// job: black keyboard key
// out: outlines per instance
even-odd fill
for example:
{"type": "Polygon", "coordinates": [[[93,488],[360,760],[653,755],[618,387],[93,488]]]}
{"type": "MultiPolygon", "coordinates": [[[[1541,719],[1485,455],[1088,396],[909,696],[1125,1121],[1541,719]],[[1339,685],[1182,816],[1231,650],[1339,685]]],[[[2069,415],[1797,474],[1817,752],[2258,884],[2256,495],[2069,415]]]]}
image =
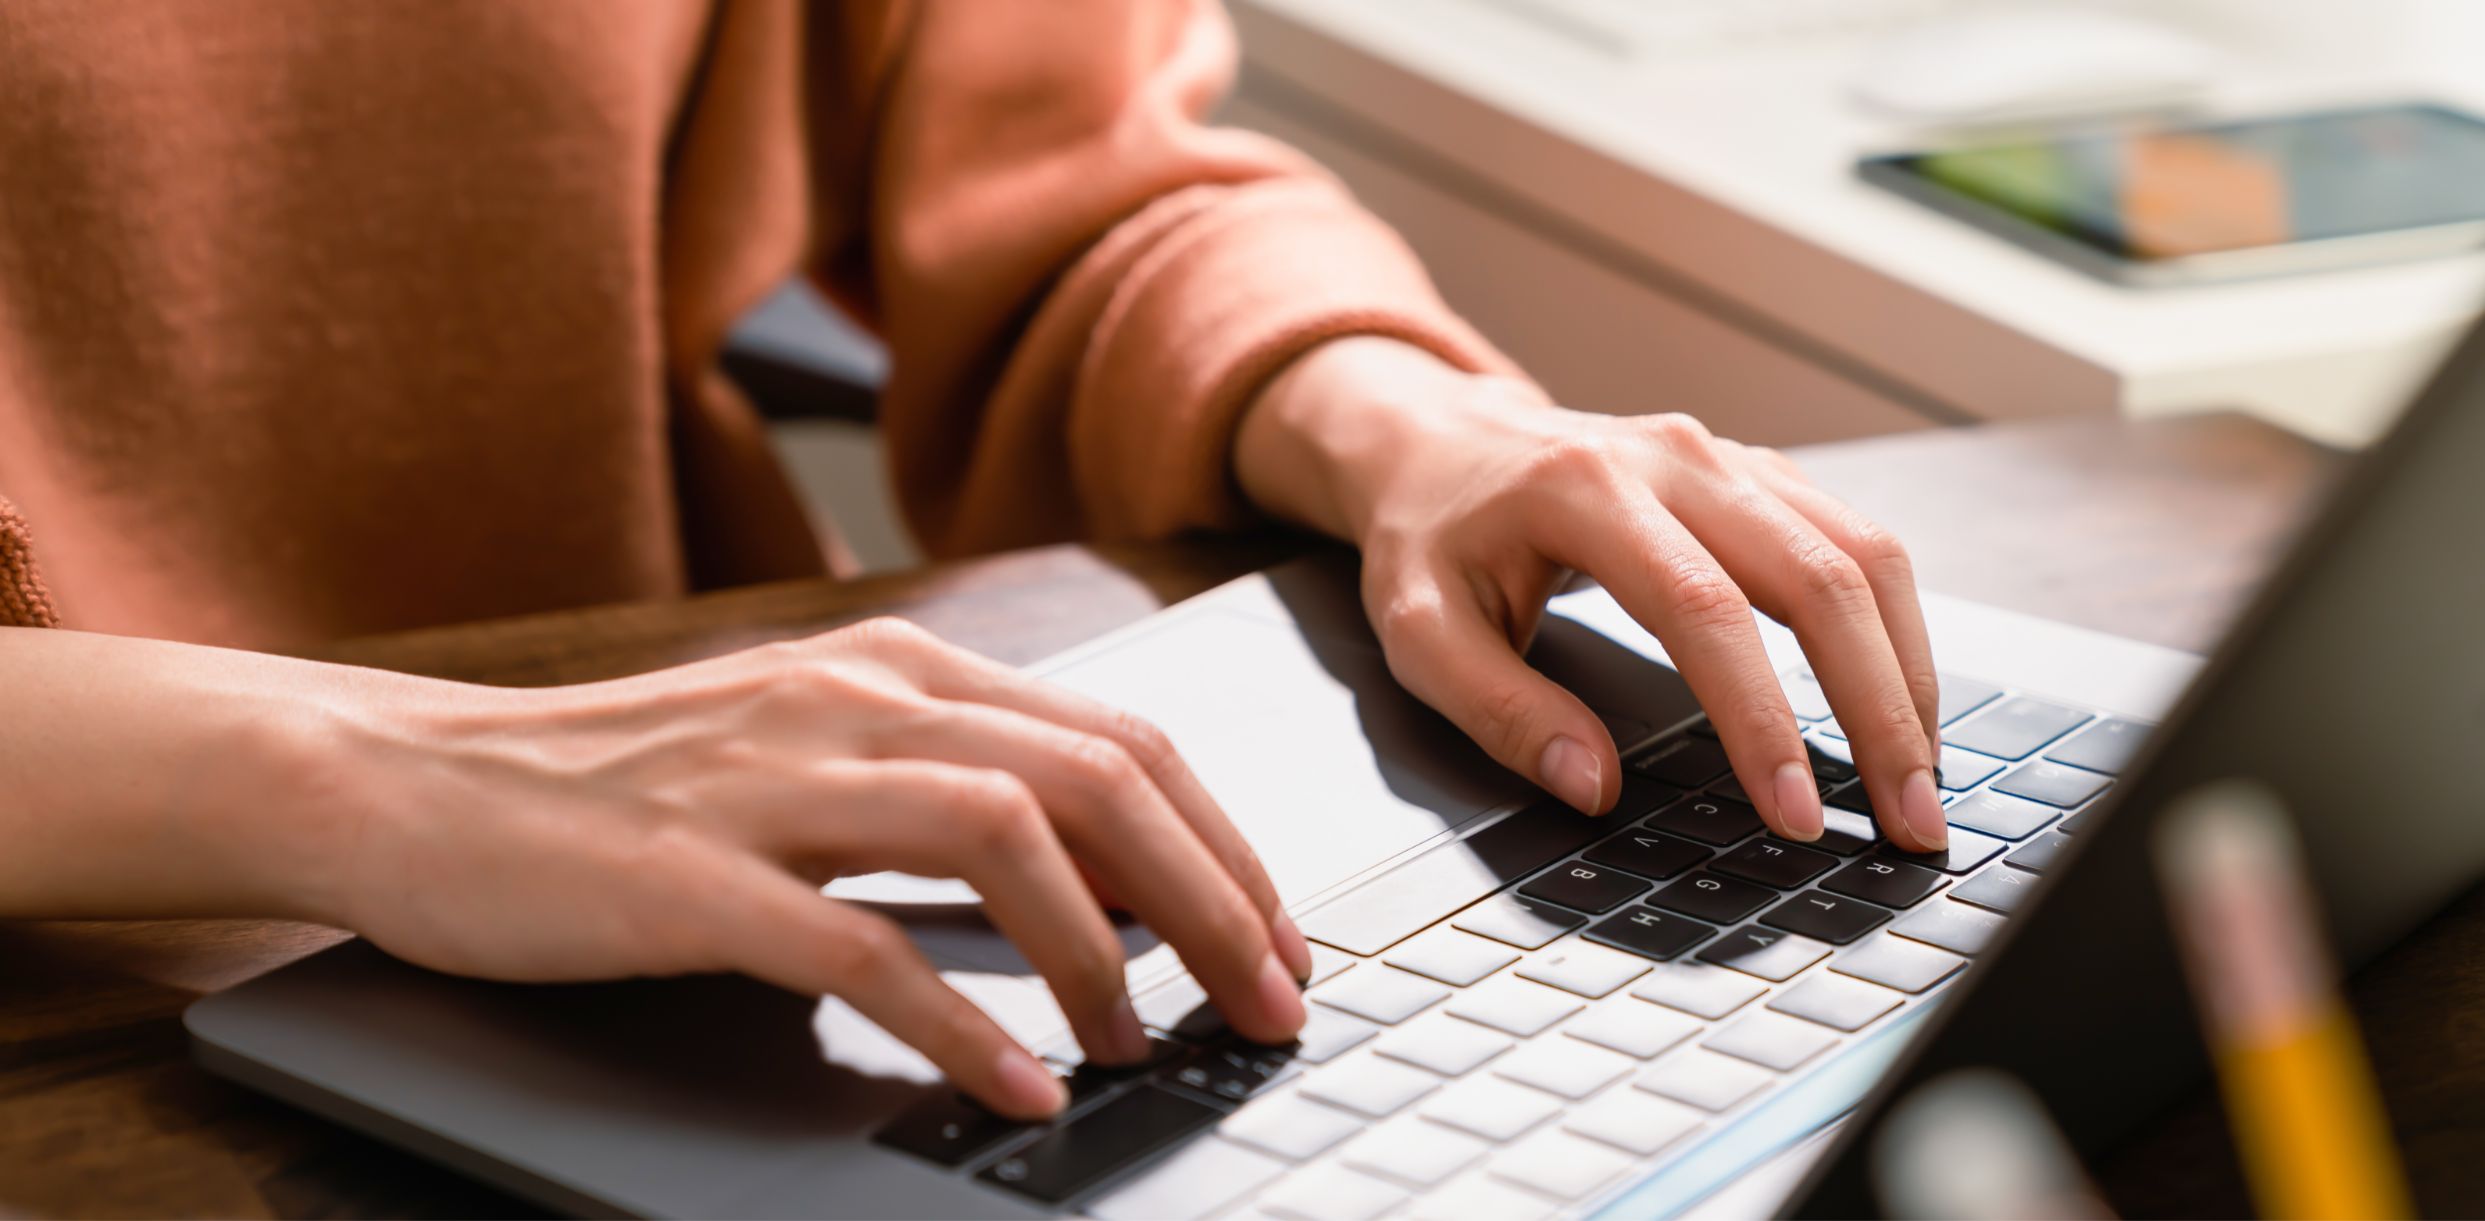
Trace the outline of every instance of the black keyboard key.
{"type": "Polygon", "coordinates": [[[1708,866],[1712,871],[1780,889],[1795,889],[1836,865],[1836,858],[1774,838],[1760,838],[1748,842],[1718,857],[1708,866]]]}
{"type": "Polygon", "coordinates": [[[920,1102],[898,1115],[874,1135],[874,1142],[906,1152],[945,1166],[959,1166],[1032,1129],[1030,1125],[999,1116],[959,1094],[941,1093],[920,1102]]]}
{"type": "Polygon", "coordinates": [[[1625,772],[1617,802],[1605,817],[1626,820],[1641,818],[1684,797],[1686,790],[1625,772]]]}
{"type": "Polygon", "coordinates": [[[1155,1085],[1146,1085],[1125,1093],[1060,1126],[986,1169],[979,1178],[1047,1204],[1063,1204],[1136,1160],[1218,1122],[1227,1114],[1223,1109],[1155,1085]]]}
{"type": "Polygon", "coordinates": [[[2054,747],[2046,755],[2054,761],[2109,775],[2119,775],[2155,726],[2122,718],[2108,718],[2054,747]]]}
{"type": "Polygon", "coordinates": [[[1289,1048],[1269,1048],[1234,1040],[1197,1050],[1190,1058],[1170,1068],[1161,1079],[1237,1105],[1275,1083],[1292,1063],[1294,1052],[1289,1048]]]}
{"type": "Polygon", "coordinates": [[[1684,732],[1690,735],[1715,740],[1719,737],[1714,725],[1704,716],[1695,720],[1685,727],[1684,732]]]}
{"type": "Polygon", "coordinates": [[[1830,794],[1824,801],[1828,808],[1873,817],[1874,811],[1870,797],[1860,780],[1848,784],[1830,794]]]}
{"type": "MultiPolygon", "coordinates": [[[[1144,1074],[1184,1053],[1187,1049],[1185,1045],[1159,1038],[1150,1038],[1150,1053],[1142,1061],[1127,1065],[1104,1066],[1089,1062],[1081,1063],[1064,1080],[1072,1102],[1081,1102],[1144,1074]]],[[[1216,1025],[1222,1027],[1222,1014],[1216,1016],[1216,1025]]]]}
{"type": "Polygon", "coordinates": [[[1519,889],[1520,896],[1593,914],[1608,911],[1646,891],[1651,883],[1629,873],[1580,860],[1571,860],[1549,871],[1519,889]]]}
{"type": "Polygon", "coordinates": [[[2042,872],[2050,867],[2058,853],[2071,842],[2070,837],[2055,831],[2049,831],[2037,837],[2005,858],[2006,864],[2035,872],[2042,872]]]}
{"type": "Polygon", "coordinates": [[[1793,896],[1761,917],[1762,923],[1829,943],[1842,945],[1852,942],[1892,918],[1893,912],[1852,898],[1832,895],[1815,890],[1793,896]]]}
{"type": "Polygon", "coordinates": [[[1695,843],[1642,828],[1635,828],[1601,843],[1584,854],[1589,861],[1614,867],[1650,879],[1662,881],[1676,876],[1708,859],[1713,850],[1695,843]]]}
{"type": "Polygon", "coordinates": [[[2006,867],[1986,870],[1950,891],[1951,898],[2006,915],[2014,913],[2040,880],[2039,874],[2006,867]]]}
{"type": "Polygon", "coordinates": [[[1885,844],[1880,853],[1888,858],[1906,861],[1952,874],[1968,873],[2008,848],[2009,842],[1953,826],[1950,831],[1946,851],[1920,854],[1900,852],[1893,845],[1885,844]]]}
{"type": "Polygon", "coordinates": [[[1697,796],[1676,803],[1646,821],[1645,825],[1715,845],[1729,845],[1764,829],[1755,808],[1745,803],[1715,797],[1697,796]]]}
{"type": "Polygon", "coordinates": [[[1638,905],[1602,920],[1583,934],[1587,939],[1656,960],[1668,960],[1714,936],[1717,930],[1711,926],[1642,905],[1638,905]]]}
{"type": "Polygon", "coordinates": [[[1437,847],[1306,916],[1300,923],[1307,937],[1357,955],[1372,956],[1504,886],[1611,834],[1614,824],[1586,816],[1557,802],[1544,802],[1518,812],[1464,840],[1437,847]]]}
{"type": "Polygon", "coordinates": [[[2090,719],[2089,713],[2029,697],[2014,697],[1999,702],[1954,729],[1945,729],[1944,741],[1961,748],[2008,760],[2022,759],[2090,719]]]}
{"type": "Polygon", "coordinates": [[[1946,726],[1973,711],[1986,705],[2002,694],[2002,689],[1994,685],[1944,674],[1937,676],[1939,687],[1939,699],[1937,715],[1942,725],[1946,726]]]}
{"type": "Polygon", "coordinates": [[[1996,791],[2066,809],[2082,805],[2104,791],[2113,781],[2106,775],[2046,760],[2037,760],[2021,766],[1994,786],[1996,791]]]}
{"type": "Polygon", "coordinates": [[[2005,764],[2001,761],[1944,743],[1941,748],[1937,772],[1941,788],[1953,792],[1962,792],[1975,788],[2001,771],[2005,764]]]}
{"type": "Polygon", "coordinates": [[[2057,819],[2061,812],[2050,806],[1988,790],[1959,801],[1947,810],[1947,819],[1952,825],[2011,840],[2022,840],[2057,819]]]}
{"type": "Polygon", "coordinates": [[[1853,856],[1869,848],[1881,839],[1879,827],[1871,815],[1836,809],[1824,810],[1824,826],[1821,838],[1813,842],[1811,847],[1844,856],[1853,856]]]}
{"type": "Polygon", "coordinates": [[[1716,924],[1729,924],[1741,919],[1778,898],[1777,892],[1748,882],[1716,876],[1703,872],[1679,880],[1659,891],[1647,901],[1653,905],[1716,924]]]}
{"type": "Polygon", "coordinates": [[[1822,883],[1822,889],[1892,908],[1909,907],[1938,891],[1947,881],[1937,870],[1885,857],[1871,857],[1853,862],[1822,883]]]}
{"type": "Polygon", "coordinates": [[[1679,736],[1660,743],[1630,763],[1629,767],[1661,782],[1686,789],[1696,788],[1728,771],[1730,764],[1723,747],[1714,739],[1692,736],[1679,736]]]}
{"type": "Polygon", "coordinates": [[[1841,741],[1839,753],[1831,753],[1818,741],[1807,741],[1808,762],[1818,783],[1826,789],[1854,780],[1860,775],[1851,760],[1851,751],[1841,741]]]}

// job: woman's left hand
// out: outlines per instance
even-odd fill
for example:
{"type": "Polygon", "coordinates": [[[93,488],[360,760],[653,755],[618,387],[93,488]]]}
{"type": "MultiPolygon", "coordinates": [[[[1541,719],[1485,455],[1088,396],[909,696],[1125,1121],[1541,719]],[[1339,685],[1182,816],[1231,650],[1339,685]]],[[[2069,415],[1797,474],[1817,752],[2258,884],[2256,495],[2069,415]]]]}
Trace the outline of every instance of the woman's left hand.
{"type": "Polygon", "coordinates": [[[1818,838],[1825,818],[1802,736],[1751,615],[1754,608],[1794,630],[1853,748],[1856,764],[1884,831],[1900,849],[1935,850],[1947,842],[1936,776],[1938,685],[1907,553],[1884,531],[1812,485],[1781,454],[1720,439],[1686,415],[1609,416],[1556,408],[1525,383],[1464,374],[1414,346],[1375,337],[1327,342],[1287,368],[1247,411],[1235,448],[1235,470],[1245,493],[1264,510],[1360,545],[1366,606],[1398,681],[1460,726],[1497,759],[1587,813],[1602,813],[1617,799],[1621,767],[1611,735],[1584,704],[1521,659],[1549,597],[1572,569],[1594,576],[1666,649],[1708,712],[1743,787],[1773,832],[1798,841],[1818,838]]]}

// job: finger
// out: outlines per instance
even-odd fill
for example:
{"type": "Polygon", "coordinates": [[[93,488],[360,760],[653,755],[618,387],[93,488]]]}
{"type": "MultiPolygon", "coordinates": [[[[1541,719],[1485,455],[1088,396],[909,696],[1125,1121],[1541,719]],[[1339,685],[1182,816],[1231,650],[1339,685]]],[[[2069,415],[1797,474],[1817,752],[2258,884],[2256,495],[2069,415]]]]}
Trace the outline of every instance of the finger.
{"type": "Polygon", "coordinates": [[[1710,551],[1644,484],[1623,483],[1584,489],[1553,502],[1535,537],[1554,541],[1549,554],[1596,577],[1628,613],[1658,638],[1707,713],[1738,779],[1771,830],[1786,838],[1807,842],[1821,836],[1823,810],[1801,733],[1754,622],[1751,604],[1710,551]]]}
{"type": "Polygon", "coordinates": [[[1111,741],[991,705],[945,701],[936,714],[896,728],[874,743],[879,752],[1004,771],[1023,780],[1043,807],[1062,843],[1174,949],[1238,1033],[1259,1042],[1282,1043],[1298,1033],[1305,1015],[1297,974],[1277,955],[1269,924],[1238,883],[1128,753],[1111,741]]]}
{"type": "Polygon", "coordinates": [[[1369,601],[1387,662],[1398,683],[1451,721],[1504,766],[1528,778],[1583,813],[1603,814],[1617,798],[1620,783],[1617,750],[1605,726],[1577,697],[1527,664],[1503,627],[1494,623],[1461,581],[1444,581],[1431,572],[1414,573],[1369,601]]]}
{"type": "Polygon", "coordinates": [[[1308,978],[1312,967],[1309,944],[1287,913],[1263,862],[1162,731],[1146,720],[977,654],[944,643],[924,633],[908,676],[925,692],[940,698],[993,705],[1115,742],[1143,768],[1176,811],[1243,889],[1269,926],[1282,959],[1298,980],[1308,978]]]}
{"type": "Polygon", "coordinates": [[[1876,523],[1802,479],[1792,466],[1772,464],[1761,469],[1759,480],[1857,561],[1870,585],[1888,638],[1896,652],[1936,759],[1940,738],[1938,677],[1911,560],[1897,540],[1876,523]]]}
{"type": "Polygon", "coordinates": [[[1765,612],[1793,629],[1849,739],[1862,780],[1887,835],[1902,849],[1927,852],[1946,845],[1946,824],[1933,777],[1930,742],[1870,583],[1857,563],[1809,521],[1755,481],[1727,474],[1683,482],[1672,500],[1687,526],[1711,547],[1732,577],[1765,612]]]}
{"type": "Polygon", "coordinates": [[[1025,955],[1055,994],[1089,1058],[1105,1064],[1132,1063],[1147,1057],[1150,1044],[1129,1000],[1121,943],[1028,786],[1006,773],[906,760],[881,763],[835,762],[816,769],[801,808],[783,811],[770,821],[768,848],[822,861],[838,873],[894,870],[924,876],[961,878],[977,888],[991,922],[1025,955]],[[862,810],[866,817],[835,819],[818,816],[821,809],[862,810]]]}
{"type": "Polygon", "coordinates": [[[801,882],[755,860],[735,891],[723,932],[725,957],[738,970],[802,995],[839,997],[868,1019],[924,1054],[950,1081],[998,1114],[1019,1119],[1042,1119],[1060,1111],[1067,1097],[1059,1080],[978,1008],[948,986],[893,922],[825,898],[801,882]]]}

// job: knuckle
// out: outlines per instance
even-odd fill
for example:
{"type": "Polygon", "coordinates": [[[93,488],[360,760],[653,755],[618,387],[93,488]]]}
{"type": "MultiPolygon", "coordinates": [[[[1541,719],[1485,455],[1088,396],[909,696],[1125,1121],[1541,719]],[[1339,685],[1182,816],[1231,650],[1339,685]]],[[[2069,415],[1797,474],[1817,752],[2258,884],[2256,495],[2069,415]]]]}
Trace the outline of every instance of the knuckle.
{"type": "Polygon", "coordinates": [[[1141,771],[1129,752],[1107,737],[1078,734],[1062,747],[1063,759],[1084,788],[1093,796],[1111,801],[1129,793],[1143,781],[1141,771]]]}
{"type": "Polygon", "coordinates": [[[1802,591],[1811,598],[1844,609],[1869,598],[1869,584],[1861,568],[1853,558],[1824,542],[1797,550],[1791,558],[1802,591]]]}
{"type": "Polygon", "coordinates": [[[1534,703],[1528,690],[1519,684],[1505,683],[1487,687],[1474,698],[1473,708],[1477,723],[1477,735],[1493,753],[1508,758],[1527,742],[1534,719],[1534,703]]]}
{"type": "Polygon", "coordinates": [[[1693,416],[1679,412],[1668,412],[1642,417],[1642,435],[1677,456],[1712,463],[1723,463],[1724,451],[1709,428],[1693,416]]]}
{"type": "Polygon", "coordinates": [[[1105,734],[1119,743],[1130,759],[1147,772],[1156,773],[1169,767],[1177,761],[1178,753],[1170,737],[1155,723],[1139,716],[1118,710],[1110,710],[1105,717],[1105,734]]]}
{"type": "Polygon", "coordinates": [[[840,928],[822,949],[822,968],[840,990],[875,989],[889,985],[904,968],[913,951],[902,932],[894,924],[877,916],[864,914],[840,928]]]}
{"type": "Polygon", "coordinates": [[[1669,593],[1676,614],[1687,628],[1697,631],[1737,629],[1748,625],[1752,609],[1742,591],[1720,570],[1705,564],[1676,564],[1665,574],[1663,586],[1669,593]]]}
{"type": "Polygon", "coordinates": [[[1427,638],[1440,632],[1447,618],[1447,602],[1439,589],[1427,582],[1397,589],[1374,612],[1375,628],[1385,643],[1399,640],[1427,638]]]}
{"type": "Polygon", "coordinates": [[[940,643],[931,633],[910,621],[893,616],[879,616],[846,627],[829,634],[848,647],[874,655],[891,656],[919,655],[930,651],[940,643]]]}
{"type": "Polygon", "coordinates": [[[1594,489],[1614,484],[1623,478],[1624,460],[1613,440],[1603,435],[1570,435],[1551,441],[1540,447],[1530,458],[1531,483],[1541,482],[1555,487],[1584,486],[1594,489]]]}

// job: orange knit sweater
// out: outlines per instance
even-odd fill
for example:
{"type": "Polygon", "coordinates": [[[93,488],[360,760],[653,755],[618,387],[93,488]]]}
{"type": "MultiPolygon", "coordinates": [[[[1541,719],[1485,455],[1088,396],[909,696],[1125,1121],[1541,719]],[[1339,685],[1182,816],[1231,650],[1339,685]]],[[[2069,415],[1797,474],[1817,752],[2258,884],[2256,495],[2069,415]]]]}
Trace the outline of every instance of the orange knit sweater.
{"type": "Polygon", "coordinates": [[[1470,368],[1504,367],[1440,302],[1401,243],[1300,156],[1261,138],[1199,123],[1233,72],[1232,34],[1213,4],[1163,0],[84,0],[0,0],[0,620],[255,647],[823,572],[823,555],[752,414],[714,366],[728,324],[787,275],[805,270],[891,346],[884,425],[902,503],[929,551],[951,554],[1078,536],[1153,536],[1240,519],[1226,458],[1241,406],[1283,361],[1339,333],[1395,334],[1470,368]]]}

